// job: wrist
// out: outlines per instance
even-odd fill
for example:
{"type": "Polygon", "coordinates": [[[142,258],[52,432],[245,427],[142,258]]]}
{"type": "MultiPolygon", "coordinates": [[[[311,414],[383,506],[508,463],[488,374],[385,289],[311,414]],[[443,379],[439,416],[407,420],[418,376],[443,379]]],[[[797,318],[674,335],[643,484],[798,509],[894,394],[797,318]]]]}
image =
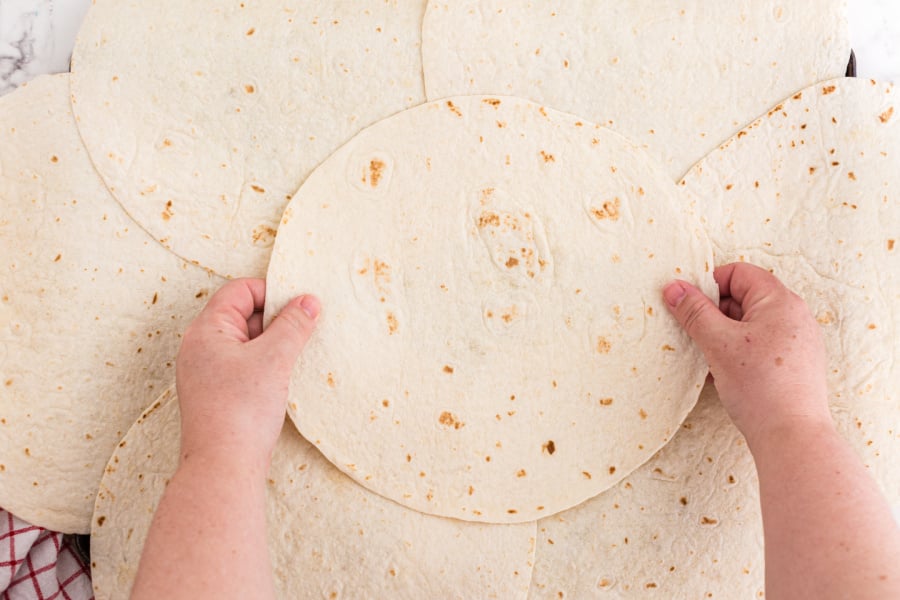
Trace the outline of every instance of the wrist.
{"type": "Polygon", "coordinates": [[[836,428],[827,409],[823,413],[810,415],[806,414],[782,416],[762,422],[756,429],[744,432],[745,437],[752,454],[756,457],[760,454],[769,453],[781,454],[800,448],[815,448],[818,443],[838,435],[836,428]]]}
{"type": "Polygon", "coordinates": [[[264,480],[268,472],[271,460],[271,453],[252,452],[242,451],[233,447],[197,446],[183,444],[179,462],[179,470],[184,469],[206,473],[219,477],[230,478],[243,481],[264,480]]]}

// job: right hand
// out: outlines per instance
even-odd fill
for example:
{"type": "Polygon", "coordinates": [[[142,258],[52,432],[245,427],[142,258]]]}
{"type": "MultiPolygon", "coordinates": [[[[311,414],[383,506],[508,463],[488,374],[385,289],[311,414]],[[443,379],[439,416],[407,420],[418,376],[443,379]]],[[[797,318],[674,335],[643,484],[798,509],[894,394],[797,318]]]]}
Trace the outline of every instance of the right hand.
{"type": "Polygon", "coordinates": [[[718,307],[696,287],[684,281],[673,281],[662,290],[667,307],[705,355],[723,406],[752,447],[759,439],[771,434],[786,433],[796,426],[833,426],[827,404],[826,371],[826,354],[818,325],[803,300],[784,286],[777,278],[764,269],[745,263],[733,263],[715,269],[714,276],[719,286],[721,299],[718,307]]]}

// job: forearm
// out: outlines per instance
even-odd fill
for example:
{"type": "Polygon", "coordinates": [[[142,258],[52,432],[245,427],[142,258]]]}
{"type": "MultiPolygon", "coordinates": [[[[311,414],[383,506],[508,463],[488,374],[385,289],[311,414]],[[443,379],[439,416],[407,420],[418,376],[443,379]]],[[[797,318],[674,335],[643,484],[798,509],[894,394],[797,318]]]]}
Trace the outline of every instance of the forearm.
{"type": "Polygon", "coordinates": [[[209,461],[192,457],[183,461],[167,488],[155,515],[144,549],[132,593],[133,599],[180,598],[274,598],[273,578],[267,549],[265,511],[265,469],[262,465],[209,461]]]}
{"type": "Polygon", "coordinates": [[[765,440],[749,440],[759,474],[765,545],[767,598],[778,600],[784,598],[844,598],[865,599],[900,598],[900,532],[893,519],[886,501],[858,458],[828,422],[814,426],[786,428],[767,434],[765,440]]]}

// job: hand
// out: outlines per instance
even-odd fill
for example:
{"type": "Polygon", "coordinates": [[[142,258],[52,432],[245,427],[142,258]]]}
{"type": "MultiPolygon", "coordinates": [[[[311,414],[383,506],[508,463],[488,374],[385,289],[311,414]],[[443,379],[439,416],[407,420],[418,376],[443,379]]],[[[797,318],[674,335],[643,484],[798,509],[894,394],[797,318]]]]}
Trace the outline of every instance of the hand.
{"type": "Polygon", "coordinates": [[[176,383],[181,410],[182,432],[182,463],[192,456],[216,462],[224,460],[246,461],[267,471],[272,452],[283,425],[291,370],[313,330],[320,310],[320,302],[312,295],[301,296],[288,303],[266,330],[262,332],[262,313],[265,297],[265,281],[261,279],[239,279],[228,283],[212,296],[207,305],[186,330],[176,364],[176,383]]]}
{"type": "Polygon", "coordinates": [[[718,308],[697,287],[682,281],[675,281],[665,287],[663,293],[668,308],[705,355],[723,406],[752,446],[758,439],[772,432],[783,432],[799,423],[833,427],[827,405],[826,372],[826,356],[818,325],[803,300],[788,289],[768,271],[746,263],[733,263],[715,269],[714,276],[719,286],[721,298],[718,308]]]}

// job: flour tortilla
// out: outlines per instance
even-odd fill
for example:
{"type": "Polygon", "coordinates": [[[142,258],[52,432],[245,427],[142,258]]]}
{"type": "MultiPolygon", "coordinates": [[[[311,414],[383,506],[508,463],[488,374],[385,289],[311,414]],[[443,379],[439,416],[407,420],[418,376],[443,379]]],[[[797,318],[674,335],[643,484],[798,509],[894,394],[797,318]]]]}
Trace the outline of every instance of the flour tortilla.
{"type": "Polygon", "coordinates": [[[894,504],[900,500],[900,366],[900,168],[900,98],[894,88],[870,80],[836,79],[809,87],[784,100],[694,167],[686,176],[681,188],[694,196],[714,245],[718,264],[744,259],[770,269],[806,300],[822,327],[830,362],[828,376],[831,409],[839,426],[894,504]]]}
{"type": "MultiPolygon", "coordinates": [[[[287,422],[274,452],[267,492],[268,543],[279,598],[525,598],[531,577],[535,540],[535,524],[505,525],[474,524],[424,515],[408,510],[365,490],[332,466],[287,422]]],[[[151,520],[165,487],[177,467],[180,441],[179,409],[173,391],[169,390],[137,420],[111,458],[97,498],[91,543],[93,584],[98,600],[128,597],[151,520]]]]}
{"type": "Polygon", "coordinates": [[[424,0],[336,2],[287,0],[276,7],[266,2],[96,0],[84,23],[73,56],[72,98],[81,133],[98,171],[121,204],[153,236],[181,256],[227,276],[263,276],[281,213],[290,195],[318,163],[367,124],[424,101],[420,48],[424,0]]]}
{"type": "Polygon", "coordinates": [[[725,2],[717,0],[662,0],[638,2],[607,0],[512,2],[505,0],[429,1],[423,28],[423,62],[428,100],[460,94],[515,94],[608,126],[643,145],[662,163],[671,178],[678,179],[691,165],[779,99],[806,85],[843,74],[850,54],[844,0],[824,0],[816,3],[745,0],[725,2]]]}
{"type": "Polygon", "coordinates": [[[719,403],[713,386],[709,385],[673,440],[653,458],[612,489],[564,513],[539,521],[535,568],[529,598],[544,599],[601,597],[611,598],[758,598],[764,590],[764,553],[757,478],[753,460],[742,437],[719,403]]]}
{"type": "Polygon", "coordinates": [[[676,208],[676,187],[633,144],[606,129],[521,99],[504,97],[457,97],[411,109],[368,128],[332,156],[307,180],[286,210],[267,278],[267,315],[275,314],[292,296],[313,290],[325,306],[316,330],[294,372],[288,411],[302,433],[341,469],[368,488],[422,512],[476,521],[523,522],[567,508],[612,486],[666,443],[696,400],[707,371],[705,360],[662,305],[661,288],[676,275],[698,281],[713,296],[712,257],[699,225],[676,208]]]}
{"type": "Polygon", "coordinates": [[[107,191],[93,169],[80,140],[68,103],[68,75],[39,78],[0,100],[0,264],[0,484],[0,505],[30,523],[61,532],[88,533],[93,502],[105,463],[120,438],[143,408],[174,380],[174,362],[183,329],[221,283],[221,279],[170,254],[131,221],[107,191]]]}

